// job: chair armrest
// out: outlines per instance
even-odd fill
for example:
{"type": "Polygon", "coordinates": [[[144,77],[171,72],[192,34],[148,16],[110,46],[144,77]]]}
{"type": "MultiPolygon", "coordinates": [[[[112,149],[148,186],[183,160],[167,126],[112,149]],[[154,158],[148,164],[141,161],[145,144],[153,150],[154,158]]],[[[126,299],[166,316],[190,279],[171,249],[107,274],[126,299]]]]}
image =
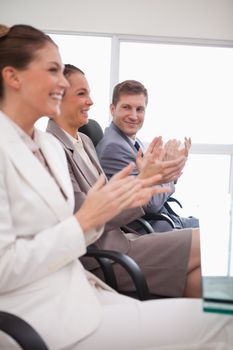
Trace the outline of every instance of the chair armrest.
{"type": "Polygon", "coordinates": [[[83,256],[87,257],[91,257],[95,258],[98,262],[102,270],[104,277],[105,282],[111,287],[116,290],[118,290],[118,287],[115,274],[113,268],[112,264],[112,260],[111,260],[101,253],[106,252],[105,250],[100,250],[96,248],[92,248],[88,247],[87,249],[87,253],[83,256]]]}
{"type": "Polygon", "coordinates": [[[179,217],[179,216],[172,208],[169,204],[169,202],[172,203],[170,202],[174,202],[180,206],[181,209],[182,207],[182,206],[180,202],[176,199],[172,197],[170,197],[164,204],[164,206],[170,214],[175,215],[173,216],[179,217]]]}
{"type": "Polygon", "coordinates": [[[17,316],[7,312],[0,311],[0,330],[12,337],[24,350],[49,350],[45,343],[37,332],[25,321],[17,316]]]}
{"type": "Polygon", "coordinates": [[[149,234],[149,233],[153,233],[154,231],[154,230],[150,223],[143,217],[144,218],[139,218],[134,221],[138,223],[140,224],[141,224],[141,225],[145,231],[145,232],[149,234]]]}
{"type": "Polygon", "coordinates": [[[181,207],[179,208],[183,208],[181,204],[177,199],[173,197],[169,197],[167,200],[167,202],[174,202],[176,203],[181,207]]]}
{"type": "Polygon", "coordinates": [[[134,283],[136,289],[137,295],[139,300],[145,300],[150,299],[150,295],[148,285],[143,273],[138,264],[130,257],[125,254],[116,251],[108,250],[102,250],[91,248],[89,248],[85,256],[93,257],[97,259],[97,261],[101,261],[101,263],[105,265],[104,269],[104,276],[107,275],[106,281],[113,279],[113,284],[109,284],[117,290],[117,281],[112,265],[111,261],[120,264],[128,273],[132,279],[134,283]],[[107,268],[106,269],[106,264],[111,265],[111,269],[108,265],[107,268]]]}
{"type": "Polygon", "coordinates": [[[141,217],[136,219],[124,226],[121,226],[121,230],[126,233],[132,232],[138,235],[142,235],[152,233],[154,232],[154,230],[150,223],[148,221],[141,217]],[[138,228],[138,229],[132,225],[137,224],[138,228]],[[140,230],[141,229],[142,229],[146,232],[141,233],[140,230]]]}
{"type": "Polygon", "coordinates": [[[153,225],[149,222],[152,221],[164,221],[168,222],[172,230],[176,228],[175,224],[171,218],[167,215],[163,213],[158,214],[154,213],[148,213],[143,216],[143,217],[136,219],[124,227],[120,227],[126,232],[130,232],[129,229],[134,230],[136,234],[141,235],[147,234],[154,233],[156,232],[152,226],[153,225]],[[127,229],[128,226],[128,231],[127,229]]]}
{"type": "MultiPolygon", "coordinates": [[[[175,228],[175,224],[169,216],[163,213],[159,214],[152,213],[148,213],[146,214],[142,217],[146,220],[160,221],[162,221],[160,220],[165,221],[169,223],[171,227],[171,229],[174,229],[175,228]]],[[[154,230],[153,231],[154,233],[154,230]]]]}

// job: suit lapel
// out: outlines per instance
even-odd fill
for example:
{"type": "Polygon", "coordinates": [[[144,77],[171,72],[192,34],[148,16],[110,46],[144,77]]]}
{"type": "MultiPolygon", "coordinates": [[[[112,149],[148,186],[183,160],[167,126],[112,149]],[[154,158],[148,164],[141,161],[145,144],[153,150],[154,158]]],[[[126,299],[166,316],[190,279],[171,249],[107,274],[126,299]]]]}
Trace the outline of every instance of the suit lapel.
{"type": "Polygon", "coordinates": [[[69,182],[70,180],[69,174],[67,165],[66,164],[65,153],[64,156],[64,161],[61,160],[61,157],[60,152],[64,152],[62,148],[61,149],[59,153],[58,147],[61,146],[56,144],[51,143],[51,140],[49,139],[47,134],[43,132],[39,132],[38,137],[39,145],[45,157],[53,176],[56,180],[57,183],[63,192],[65,196],[65,197],[69,198],[73,196],[73,193],[72,186],[67,187],[67,177],[69,182]]]}
{"type": "Polygon", "coordinates": [[[130,147],[135,155],[137,154],[137,151],[130,140],[129,139],[116,125],[112,122],[109,128],[114,130],[120,137],[124,139],[124,140],[130,147]]]}
{"type": "MultiPolygon", "coordinates": [[[[95,175],[93,173],[88,167],[85,162],[79,154],[75,149],[74,146],[63,130],[52,120],[49,120],[48,124],[47,131],[51,133],[62,143],[64,148],[69,152],[70,161],[72,162],[72,166],[76,176],[80,178],[80,173],[90,187],[95,183],[97,179],[95,175]]],[[[93,152],[90,147],[85,141],[82,136],[82,139],[84,147],[84,148],[93,163],[96,167],[99,172],[103,172],[98,163],[93,156],[93,152]]]]}
{"type": "MultiPolygon", "coordinates": [[[[80,132],[79,135],[81,137],[85,151],[88,155],[91,161],[97,170],[99,174],[104,174],[104,172],[100,165],[96,152],[92,148],[85,140],[82,134],[80,132]]],[[[97,180],[96,176],[95,178],[95,182],[97,180]]]]}
{"type": "MultiPolygon", "coordinates": [[[[17,171],[20,175],[38,194],[56,215],[59,220],[61,220],[66,216],[68,211],[70,214],[70,209],[61,193],[59,188],[52,177],[36,157],[32,153],[17,133],[9,121],[1,118],[0,121],[0,126],[1,142],[2,146],[8,154],[17,171]]],[[[47,143],[43,145],[43,152],[51,168],[56,169],[51,159],[47,159],[47,153],[49,152],[50,144],[49,139],[47,143]]],[[[64,192],[69,192],[69,186],[64,184],[64,192]]],[[[60,176],[64,175],[64,169],[60,176]]],[[[58,164],[62,163],[60,160],[58,164]]]]}
{"type": "Polygon", "coordinates": [[[73,154],[73,158],[76,166],[78,168],[82,175],[85,179],[89,185],[91,187],[97,180],[97,178],[89,168],[86,164],[85,162],[79,154],[78,152],[74,152],[73,154]]]}

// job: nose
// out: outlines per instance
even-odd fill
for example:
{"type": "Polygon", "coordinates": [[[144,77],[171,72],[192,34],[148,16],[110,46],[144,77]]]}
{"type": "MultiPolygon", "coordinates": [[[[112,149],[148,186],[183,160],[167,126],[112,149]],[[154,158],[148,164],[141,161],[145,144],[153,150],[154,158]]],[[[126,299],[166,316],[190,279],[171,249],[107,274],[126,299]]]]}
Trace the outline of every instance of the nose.
{"type": "Polygon", "coordinates": [[[66,78],[63,73],[62,73],[60,77],[60,81],[59,83],[60,87],[65,88],[63,89],[70,87],[70,83],[69,82],[66,78]]]}
{"type": "Polygon", "coordinates": [[[129,116],[130,119],[135,120],[137,119],[137,112],[136,108],[132,108],[131,111],[130,115],[129,116]]]}
{"type": "Polygon", "coordinates": [[[93,105],[93,101],[90,96],[88,96],[87,103],[89,106],[93,105]]]}

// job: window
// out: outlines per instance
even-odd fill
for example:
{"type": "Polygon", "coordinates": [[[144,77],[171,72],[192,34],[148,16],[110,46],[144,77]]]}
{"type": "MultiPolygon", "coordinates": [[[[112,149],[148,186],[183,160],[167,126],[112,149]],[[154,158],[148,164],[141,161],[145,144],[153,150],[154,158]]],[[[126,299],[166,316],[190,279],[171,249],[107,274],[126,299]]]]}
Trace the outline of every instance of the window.
{"type": "Polygon", "coordinates": [[[148,90],[149,100],[143,127],[139,134],[140,139],[149,142],[155,136],[162,135],[165,140],[172,138],[182,139],[186,136],[191,136],[193,144],[201,144],[202,154],[195,154],[195,147],[190,155],[182,176],[178,181],[174,197],[180,200],[184,207],[181,211],[174,205],[174,209],[184,216],[194,215],[200,219],[201,237],[205,242],[206,251],[202,252],[204,259],[203,272],[209,275],[213,271],[223,275],[227,273],[227,260],[219,262],[216,257],[227,251],[228,245],[230,196],[229,189],[231,158],[233,151],[232,123],[233,109],[232,99],[233,83],[233,48],[225,47],[172,44],[133,41],[122,39],[120,46],[119,81],[130,79],[140,80],[148,90]],[[228,151],[223,150],[223,144],[230,146],[228,151]],[[213,250],[208,248],[210,244],[216,248],[213,257],[213,250]],[[208,144],[213,144],[210,148],[208,144]]]}
{"type": "Polygon", "coordinates": [[[233,48],[170,44],[127,42],[121,42],[120,49],[119,81],[133,79],[141,81],[148,88],[149,100],[144,126],[140,133],[141,138],[148,142],[156,135],[163,135],[165,139],[174,138],[192,137],[193,143],[204,143],[223,144],[232,143],[232,130],[231,126],[233,113],[232,95],[233,87],[233,48]]]}

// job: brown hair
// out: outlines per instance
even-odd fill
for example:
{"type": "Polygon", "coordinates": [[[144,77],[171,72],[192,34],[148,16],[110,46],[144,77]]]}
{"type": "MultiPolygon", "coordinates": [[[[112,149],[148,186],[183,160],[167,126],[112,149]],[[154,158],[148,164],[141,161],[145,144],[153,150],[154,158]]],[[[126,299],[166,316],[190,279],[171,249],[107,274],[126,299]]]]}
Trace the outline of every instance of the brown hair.
{"type": "Polygon", "coordinates": [[[148,102],[148,94],[147,90],[144,86],[144,85],[137,81],[133,80],[126,80],[118,84],[114,87],[112,98],[112,103],[115,107],[119,101],[121,95],[125,95],[123,94],[130,95],[135,95],[144,94],[146,102],[146,106],[148,102]]]}
{"type": "MultiPolygon", "coordinates": [[[[67,81],[70,76],[71,75],[75,73],[79,73],[85,75],[83,71],[77,67],[73,65],[69,64],[65,64],[63,73],[66,79],[67,79],[67,81]]],[[[66,92],[65,90],[63,97],[64,97],[66,92]]]]}
{"type": "Polygon", "coordinates": [[[0,25],[0,37],[2,37],[6,35],[10,29],[10,28],[4,25],[0,25]]]}
{"type": "Polygon", "coordinates": [[[68,78],[71,74],[76,73],[80,73],[84,75],[85,75],[83,71],[77,67],[73,65],[69,64],[65,64],[64,70],[63,73],[66,78],[68,78]]]}
{"type": "Polygon", "coordinates": [[[41,31],[31,26],[27,25],[20,25],[15,25],[9,28],[4,25],[0,25],[0,99],[2,99],[4,94],[4,88],[3,84],[2,71],[4,67],[9,66],[22,70],[25,69],[34,58],[35,56],[35,51],[41,48],[48,42],[52,43],[56,45],[50,37],[41,31]]]}

